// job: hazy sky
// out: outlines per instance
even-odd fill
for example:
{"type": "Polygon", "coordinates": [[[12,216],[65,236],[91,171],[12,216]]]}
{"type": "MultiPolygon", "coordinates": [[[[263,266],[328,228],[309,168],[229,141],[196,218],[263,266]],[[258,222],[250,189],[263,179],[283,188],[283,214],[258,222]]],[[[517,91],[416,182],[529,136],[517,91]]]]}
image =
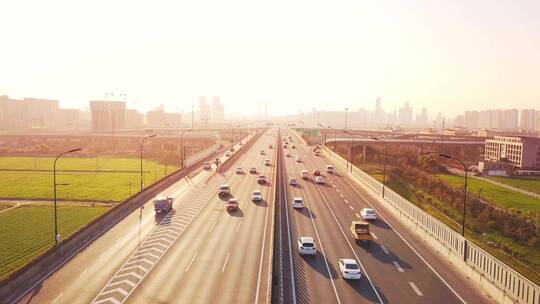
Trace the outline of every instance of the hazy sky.
{"type": "Polygon", "coordinates": [[[392,110],[409,100],[417,113],[423,107],[428,107],[431,116],[440,111],[450,116],[471,109],[540,107],[540,1],[459,0],[455,1],[418,0],[398,1],[281,0],[263,1],[252,0],[128,1],[101,0],[85,1],[63,0],[13,0],[0,2],[0,93],[14,98],[39,97],[58,99],[63,107],[85,107],[90,99],[103,99],[105,92],[127,93],[129,105],[147,110],[163,102],[169,111],[188,110],[200,95],[221,97],[227,111],[256,113],[258,101],[268,100],[272,114],[295,113],[300,109],[373,108],[375,97],[381,96],[384,110],[392,110]]]}

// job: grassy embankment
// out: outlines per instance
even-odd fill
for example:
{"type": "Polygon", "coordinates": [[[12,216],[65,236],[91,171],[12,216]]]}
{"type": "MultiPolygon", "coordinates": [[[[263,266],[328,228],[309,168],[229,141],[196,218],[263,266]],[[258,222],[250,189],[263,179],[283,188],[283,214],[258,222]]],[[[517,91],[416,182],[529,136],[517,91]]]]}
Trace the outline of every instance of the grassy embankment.
{"type": "MultiPolygon", "coordinates": [[[[540,284],[540,250],[525,244],[515,242],[511,239],[503,236],[497,231],[488,231],[477,233],[468,229],[467,236],[470,240],[534,282],[540,284]],[[503,246],[514,251],[514,256],[503,250],[503,246]],[[489,244],[499,244],[494,246],[489,244]]],[[[452,208],[447,204],[430,195],[422,190],[411,185],[403,175],[397,175],[387,176],[387,186],[456,231],[461,231],[460,221],[462,216],[461,212],[452,208]],[[428,198],[431,203],[427,202],[428,198]]],[[[504,208],[509,208],[529,213],[534,212],[538,215],[540,210],[540,202],[533,203],[529,197],[486,182],[474,180],[470,185],[471,195],[476,195],[479,188],[487,184],[486,189],[482,188],[481,196],[494,202],[504,208]]],[[[383,181],[382,164],[368,163],[359,165],[360,168],[378,180],[383,181]]],[[[438,175],[443,179],[458,187],[463,187],[463,177],[447,175],[438,175]]],[[[470,216],[466,221],[475,221],[470,216]]]]}
{"type": "MultiPolygon", "coordinates": [[[[129,197],[131,184],[131,194],[138,192],[140,185],[140,163],[138,159],[113,158],[65,158],[57,161],[57,184],[66,184],[57,186],[58,199],[70,200],[120,202],[129,197]],[[82,173],[62,172],[60,170],[82,170],[135,171],[131,173],[101,172],[86,172],[82,173]]],[[[0,214],[0,281],[4,280],[12,273],[25,265],[53,246],[53,208],[49,202],[25,204],[0,214]]],[[[53,181],[52,172],[26,171],[19,172],[9,171],[0,171],[0,198],[39,199],[52,199],[53,195],[52,187],[53,181]]],[[[108,210],[110,206],[66,202],[58,204],[59,234],[65,239],[108,210]]],[[[0,169],[51,170],[54,158],[15,157],[0,157],[0,169]]],[[[145,185],[148,186],[165,175],[165,165],[150,161],[143,161],[143,166],[145,185]]],[[[4,210],[16,204],[12,202],[1,202],[0,210],[4,210]]],[[[167,166],[167,174],[176,171],[176,167],[167,166]]]]}
{"type": "Polygon", "coordinates": [[[540,177],[502,177],[495,176],[491,177],[486,177],[498,182],[502,183],[524,190],[535,193],[540,194],[540,177]]]}

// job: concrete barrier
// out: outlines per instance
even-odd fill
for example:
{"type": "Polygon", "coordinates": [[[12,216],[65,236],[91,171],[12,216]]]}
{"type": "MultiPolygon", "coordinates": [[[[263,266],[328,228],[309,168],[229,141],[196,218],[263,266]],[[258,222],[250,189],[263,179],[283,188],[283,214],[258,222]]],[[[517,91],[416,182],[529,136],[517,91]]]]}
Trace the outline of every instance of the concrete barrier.
{"type": "Polygon", "coordinates": [[[497,259],[450,228],[387,187],[384,191],[384,199],[382,195],[383,185],[379,182],[355,166],[350,166],[347,171],[347,161],[323,145],[322,154],[333,162],[335,166],[346,172],[350,178],[364,189],[386,209],[393,214],[412,232],[424,241],[432,248],[450,260],[454,265],[458,265],[459,270],[477,284],[499,303],[511,303],[540,304],[540,287],[497,259]]]}
{"type": "MultiPolygon", "coordinates": [[[[3,281],[0,285],[0,303],[10,303],[16,300],[28,292],[30,288],[38,284],[57,270],[79,252],[89,245],[129,214],[161,192],[200,167],[203,162],[212,160],[217,156],[224,152],[225,148],[219,149],[216,145],[212,147],[213,151],[202,152],[196,161],[191,162],[183,169],[178,170],[154,183],[142,191],[132,196],[122,203],[120,203],[66,239],[60,242],[57,247],[50,249],[27,265],[11,275],[7,280],[3,281]]],[[[247,137],[247,143],[242,147],[249,147],[259,136],[247,137]]],[[[226,160],[226,163],[233,161],[246,149],[241,149],[239,152],[235,153],[236,157],[226,160]]]]}

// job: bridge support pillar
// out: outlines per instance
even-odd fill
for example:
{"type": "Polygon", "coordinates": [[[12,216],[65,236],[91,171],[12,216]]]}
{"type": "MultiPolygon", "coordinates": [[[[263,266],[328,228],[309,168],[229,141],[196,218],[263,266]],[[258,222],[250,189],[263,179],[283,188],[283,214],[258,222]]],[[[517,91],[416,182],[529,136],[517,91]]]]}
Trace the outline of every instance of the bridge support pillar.
{"type": "Polygon", "coordinates": [[[361,146],[363,147],[363,161],[366,162],[366,145],[361,146]]]}

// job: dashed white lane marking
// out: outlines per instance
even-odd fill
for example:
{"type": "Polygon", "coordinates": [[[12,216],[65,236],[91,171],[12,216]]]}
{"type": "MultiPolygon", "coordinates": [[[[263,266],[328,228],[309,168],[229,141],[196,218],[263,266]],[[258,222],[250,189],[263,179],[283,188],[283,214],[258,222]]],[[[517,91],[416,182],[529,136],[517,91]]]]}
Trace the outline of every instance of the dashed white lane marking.
{"type": "Polygon", "coordinates": [[[373,232],[370,232],[370,233],[375,240],[379,239],[378,238],[373,232]]]}
{"type": "Polygon", "coordinates": [[[390,254],[386,247],[385,246],[381,244],[380,246],[381,248],[386,254],[390,254]]]}
{"type": "Polygon", "coordinates": [[[423,296],[423,294],[415,284],[414,282],[409,282],[409,284],[411,287],[415,292],[418,296],[423,296]]]}
{"type": "Polygon", "coordinates": [[[237,225],[236,230],[237,233],[239,230],[240,226],[242,222],[241,219],[237,225]]]}
{"type": "Polygon", "coordinates": [[[198,255],[198,251],[196,251],[195,255],[194,255],[189,264],[185,270],[186,273],[190,268],[191,266],[194,262],[198,255]]]}
{"type": "Polygon", "coordinates": [[[214,228],[217,222],[214,222],[210,228],[208,232],[210,233],[210,231],[211,233],[214,228]]]}
{"type": "Polygon", "coordinates": [[[340,191],[337,187],[336,190],[337,192],[341,192],[340,191]]]}
{"type": "Polygon", "coordinates": [[[81,278],[87,273],[87,269],[86,269],[78,276],[81,278]]]}
{"type": "Polygon", "coordinates": [[[229,258],[230,256],[230,251],[229,253],[228,251],[227,256],[223,265],[221,272],[224,272],[225,269],[229,258]]]}
{"type": "Polygon", "coordinates": [[[355,213],[355,216],[358,218],[360,218],[360,215],[357,213],[355,213]]]}
{"type": "Polygon", "coordinates": [[[397,261],[394,261],[392,262],[399,272],[404,272],[403,268],[401,266],[397,261]]]}
{"type": "Polygon", "coordinates": [[[344,195],[340,193],[340,197],[343,198],[344,198],[344,195]]]}
{"type": "Polygon", "coordinates": [[[331,186],[334,188],[336,188],[336,186],[334,185],[331,186]]]}
{"type": "Polygon", "coordinates": [[[343,201],[348,204],[350,202],[346,199],[343,201]]]}
{"type": "Polygon", "coordinates": [[[62,292],[50,303],[55,303],[63,294],[63,292],[62,292]]]}
{"type": "Polygon", "coordinates": [[[354,210],[354,208],[353,207],[349,205],[348,208],[349,206],[350,210],[354,210]]]}

